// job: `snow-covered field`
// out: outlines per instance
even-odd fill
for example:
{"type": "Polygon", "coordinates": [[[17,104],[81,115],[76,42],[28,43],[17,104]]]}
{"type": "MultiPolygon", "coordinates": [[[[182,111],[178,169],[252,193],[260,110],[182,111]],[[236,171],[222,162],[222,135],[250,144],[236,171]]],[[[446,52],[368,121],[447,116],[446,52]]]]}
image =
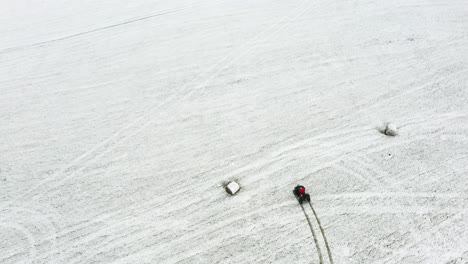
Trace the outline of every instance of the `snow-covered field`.
{"type": "MultiPolygon", "coordinates": [[[[468,2],[464,0],[392,0],[386,1],[286,0],[141,0],[135,1],[113,0],[13,0],[0,2],[0,263],[319,263],[316,247],[305,217],[291,191],[298,182],[307,187],[325,232],[335,263],[468,263],[468,2]],[[223,189],[222,184],[235,178],[243,188],[232,198],[223,189]],[[400,134],[392,138],[378,132],[386,122],[394,122],[400,134]]],[[[318,237],[324,263],[329,263],[322,237],[318,237]]],[[[312,223],[316,234],[320,234],[316,221],[312,223]]]]}

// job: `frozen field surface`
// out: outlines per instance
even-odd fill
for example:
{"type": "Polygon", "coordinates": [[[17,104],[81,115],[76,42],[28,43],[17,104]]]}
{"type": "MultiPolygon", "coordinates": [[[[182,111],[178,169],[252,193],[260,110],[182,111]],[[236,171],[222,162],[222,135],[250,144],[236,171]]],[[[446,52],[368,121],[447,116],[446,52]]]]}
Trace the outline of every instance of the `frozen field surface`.
{"type": "MultiPolygon", "coordinates": [[[[291,192],[296,183],[307,186],[336,263],[432,263],[455,264],[468,263],[468,2],[464,0],[391,0],[387,1],[287,0],[158,0],[80,0],[13,0],[0,2],[0,263],[182,263],[189,264],[234,263],[319,263],[318,252],[304,214],[291,192]],[[236,196],[228,196],[221,185],[234,178],[243,187],[236,196]],[[397,125],[399,135],[391,137],[379,132],[388,121],[397,125]]],[[[329,263],[322,236],[317,237],[324,263],[329,263]]],[[[307,211],[317,235],[321,233],[311,211],[307,211]]]]}

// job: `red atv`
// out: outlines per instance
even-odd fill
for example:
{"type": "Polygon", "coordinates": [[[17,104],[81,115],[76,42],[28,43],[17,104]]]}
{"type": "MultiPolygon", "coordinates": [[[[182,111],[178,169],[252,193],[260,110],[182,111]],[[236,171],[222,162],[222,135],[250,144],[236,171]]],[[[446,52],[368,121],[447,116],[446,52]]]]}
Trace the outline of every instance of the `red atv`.
{"type": "Polygon", "coordinates": [[[297,185],[294,189],[293,192],[296,197],[298,200],[300,204],[301,204],[306,201],[306,202],[310,202],[310,195],[305,191],[305,187],[301,185],[297,185]]]}

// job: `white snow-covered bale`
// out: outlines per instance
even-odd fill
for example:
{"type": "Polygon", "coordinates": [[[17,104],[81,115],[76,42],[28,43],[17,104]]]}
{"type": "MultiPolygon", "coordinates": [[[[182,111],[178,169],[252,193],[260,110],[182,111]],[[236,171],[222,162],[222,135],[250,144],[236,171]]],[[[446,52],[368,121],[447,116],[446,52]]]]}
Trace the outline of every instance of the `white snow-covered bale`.
{"type": "Polygon", "coordinates": [[[226,192],[231,195],[233,195],[237,193],[240,189],[240,185],[236,182],[234,181],[232,181],[228,183],[225,187],[226,192]]]}
{"type": "Polygon", "coordinates": [[[397,136],[398,134],[398,130],[396,125],[392,123],[388,123],[386,126],[385,131],[384,129],[384,134],[388,136],[397,136]]]}

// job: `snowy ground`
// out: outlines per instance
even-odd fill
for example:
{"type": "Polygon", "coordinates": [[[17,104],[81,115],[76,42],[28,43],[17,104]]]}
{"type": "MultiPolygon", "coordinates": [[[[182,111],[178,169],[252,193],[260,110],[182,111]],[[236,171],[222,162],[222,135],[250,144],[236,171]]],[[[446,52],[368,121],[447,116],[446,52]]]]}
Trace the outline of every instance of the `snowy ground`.
{"type": "MultiPolygon", "coordinates": [[[[299,0],[295,1],[199,0],[161,1],[88,0],[17,0],[0,2],[0,263],[319,263],[309,226],[291,191],[298,182],[307,186],[328,239],[335,263],[468,263],[468,3],[464,0],[401,0],[377,1],[299,0]],[[237,179],[243,187],[237,196],[229,197],[220,186],[229,179],[237,179]],[[395,122],[401,134],[390,138],[377,131],[386,122],[395,122]]],[[[325,255],[323,241],[318,239],[325,255]]]]}

